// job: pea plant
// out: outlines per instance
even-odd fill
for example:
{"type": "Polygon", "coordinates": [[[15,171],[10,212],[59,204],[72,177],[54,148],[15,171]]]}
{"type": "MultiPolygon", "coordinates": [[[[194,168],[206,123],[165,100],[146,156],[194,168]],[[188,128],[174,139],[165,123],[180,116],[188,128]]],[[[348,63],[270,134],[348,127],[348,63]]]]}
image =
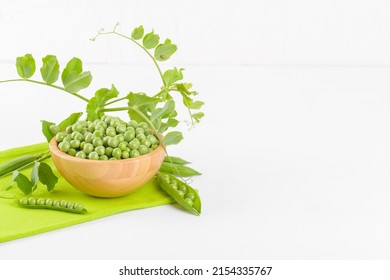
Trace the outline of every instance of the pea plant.
{"type": "MultiPolygon", "coordinates": [[[[162,85],[158,92],[151,94],[143,92],[130,92],[122,96],[114,85],[96,90],[93,97],[89,99],[79,93],[89,87],[92,80],[91,71],[84,71],[82,61],[76,57],[72,58],[61,71],[59,62],[55,55],[48,55],[42,58],[42,64],[40,70],[42,80],[36,80],[32,78],[36,71],[36,61],[30,53],[16,58],[16,67],[19,78],[4,80],[0,80],[0,83],[25,82],[51,87],[74,96],[84,103],[86,116],[85,121],[94,121],[102,119],[108,113],[127,111],[130,120],[147,123],[160,142],[166,154],[164,161],[156,180],[161,187],[181,205],[186,205],[185,209],[195,214],[200,214],[200,201],[197,191],[193,190],[188,184],[190,177],[201,174],[188,166],[189,162],[181,158],[168,155],[166,146],[180,143],[183,138],[183,133],[175,129],[179,123],[176,105],[181,103],[188,113],[189,120],[185,121],[193,128],[205,116],[201,110],[204,102],[197,99],[198,92],[193,90],[191,83],[184,82],[183,69],[176,67],[164,70],[159,65],[167,60],[177,51],[177,47],[170,39],[160,40],[160,36],[153,31],[145,33],[143,25],[136,27],[128,36],[117,31],[118,23],[111,31],[107,32],[102,29],[90,40],[95,41],[102,36],[115,36],[126,40],[138,47],[151,59],[161,80],[162,85]],[[121,102],[121,106],[115,106],[121,102]]],[[[37,155],[32,155],[21,158],[17,158],[5,164],[0,167],[0,177],[12,174],[11,184],[4,189],[9,190],[16,186],[26,195],[31,195],[36,189],[39,182],[46,186],[48,191],[53,190],[58,180],[48,164],[42,162],[50,157],[50,152],[37,155]],[[24,168],[33,166],[30,178],[20,172],[24,168]]],[[[83,112],[75,112],[58,124],[51,121],[42,120],[42,131],[48,142],[59,132],[76,123],[82,116],[83,112]]]]}

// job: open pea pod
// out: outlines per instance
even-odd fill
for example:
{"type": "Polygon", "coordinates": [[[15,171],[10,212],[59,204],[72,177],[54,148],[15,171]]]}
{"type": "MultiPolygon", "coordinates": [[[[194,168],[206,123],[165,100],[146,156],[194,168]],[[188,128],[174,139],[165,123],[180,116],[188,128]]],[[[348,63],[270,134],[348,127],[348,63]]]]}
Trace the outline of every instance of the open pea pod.
{"type": "Polygon", "coordinates": [[[175,177],[167,173],[159,172],[157,175],[157,182],[161,188],[177,202],[181,206],[187,211],[191,213],[196,215],[200,215],[201,211],[201,201],[199,196],[196,190],[195,190],[187,184],[183,182],[175,177]]]}

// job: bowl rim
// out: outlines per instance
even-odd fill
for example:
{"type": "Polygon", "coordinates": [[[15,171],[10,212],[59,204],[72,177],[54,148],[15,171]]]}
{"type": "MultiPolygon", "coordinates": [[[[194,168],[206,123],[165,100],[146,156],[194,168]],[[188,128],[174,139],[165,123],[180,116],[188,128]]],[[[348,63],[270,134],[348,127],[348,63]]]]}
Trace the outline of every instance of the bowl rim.
{"type": "Polygon", "coordinates": [[[54,137],[50,140],[49,145],[49,150],[51,154],[54,153],[60,157],[70,161],[86,163],[106,164],[110,163],[111,164],[116,164],[128,162],[135,162],[151,156],[153,154],[163,152],[165,155],[165,152],[163,148],[161,143],[159,143],[159,145],[156,149],[149,153],[133,158],[124,159],[116,160],[97,160],[83,159],[73,156],[71,156],[66,153],[61,151],[58,147],[58,143],[54,137]]]}

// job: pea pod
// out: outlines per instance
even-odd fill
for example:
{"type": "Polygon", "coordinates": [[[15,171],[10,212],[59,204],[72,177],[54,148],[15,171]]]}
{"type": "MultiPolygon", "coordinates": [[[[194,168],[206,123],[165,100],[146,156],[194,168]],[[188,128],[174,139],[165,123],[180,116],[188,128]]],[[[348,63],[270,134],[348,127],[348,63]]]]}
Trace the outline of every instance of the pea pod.
{"type": "Polygon", "coordinates": [[[72,213],[79,214],[83,214],[87,212],[87,211],[82,204],[78,203],[70,202],[63,200],[59,201],[57,200],[53,200],[49,198],[45,199],[46,198],[25,197],[18,199],[18,205],[25,208],[34,209],[45,209],[62,211],[72,213]]]}
{"type": "Polygon", "coordinates": [[[191,163],[181,158],[177,157],[170,156],[166,156],[165,155],[164,162],[176,164],[181,165],[185,165],[191,163]]]}
{"type": "Polygon", "coordinates": [[[201,201],[199,196],[197,192],[191,187],[175,177],[167,173],[159,172],[157,175],[157,182],[161,188],[177,202],[181,206],[186,210],[191,213],[196,215],[200,215],[201,211],[201,201]]]}
{"type": "Polygon", "coordinates": [[[187,166],[176,164],[169,163],[167,162],[163,162],[160,169],[161,172],[165,172],[170,174],[179,176],[184,177],[189,177],[199,175],[201,175],[201,173],[187,166]]]}
{"type": "Polygon", "coordinates": [[[0,165],[0,177],[1,177],[16,170],[21,168],[33,162],[38,159],[42,155],[26,155],[19,157],[0,165]]]}

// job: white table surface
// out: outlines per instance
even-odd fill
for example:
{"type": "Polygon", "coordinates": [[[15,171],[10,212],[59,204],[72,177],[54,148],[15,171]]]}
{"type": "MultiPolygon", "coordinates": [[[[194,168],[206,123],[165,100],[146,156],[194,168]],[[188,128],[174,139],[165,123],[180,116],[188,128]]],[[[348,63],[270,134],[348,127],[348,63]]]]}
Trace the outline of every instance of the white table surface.
{"type": "MultiPolygon", "coordinates": [[[[123,213],[59,230],[0,244],[0,259],[292,259],[381,259],[390,257],[390,68],[313,67],[207,66],[187,65],[185,75],[200,92],[200,97],[207,103],[205,119],[196,129],[188,133],[180,146],[171,149],[172,153],[191,160],[196,168],[203,172],[203,176],[194,179],[193,185],[200,190],[204,210],[200,217],[193,216],[170,205],[123,213]]],[[[58,121],[74,111],[83,110],[84,104],[64,93],[34,85],[20,83],[0,85],[1,105],[0,150],[42,141],[39,119],[58,121]]],[[[158,77],[151,73],[149,80],[139,73],[148,73],[149,67],[122,65],[89,65],[94,77],[93,87],[108,86],[114,82],[122,92],[133,90],[155,90],[158,86],[158,77]]],[[[1,66],[0,78],[14,77],[14,65],[1,66]]]]}

